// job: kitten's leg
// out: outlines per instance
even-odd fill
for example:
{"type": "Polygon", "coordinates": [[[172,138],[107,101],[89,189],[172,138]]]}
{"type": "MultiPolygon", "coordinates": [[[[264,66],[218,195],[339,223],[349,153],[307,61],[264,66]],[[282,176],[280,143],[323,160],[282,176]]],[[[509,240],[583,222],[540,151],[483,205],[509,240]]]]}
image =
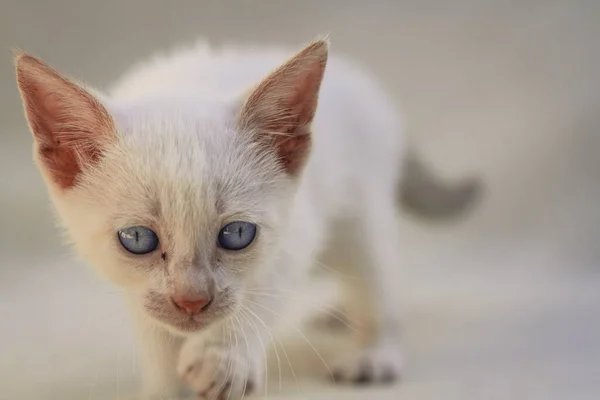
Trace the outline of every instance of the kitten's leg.
{"type": "Polygon", "coordinates": [[[342,359],[334,368],[335,379],[339,381],[350,381],[360,383],[393,381],[399,378],[403,367],[403,358],[401,353],[398,322],[398,310],[394,309],[390,294],[397,289],[398,276],[393,273],[400,268],[398,255],[399,241],[399,231],[394,204],[381,204],[381,197],[366,214],[364,219],[354,226],[351,239],[346,241],[343,248],[332,249],[339,254],[341,249],[345,257],[337,262],[338,268],[343,267],[342,290],[342,306],[351,324],[359,330],[359,348],[342,359]]]}
{"type": "Polygon", "coordinates": [[[233,326],[235,320],[226,321],[222,326],[212,327],[202,333],[189,337],[183,345],[178,362],[177,373],[199,397],[209,400],[225,398],[232,399],[240,399],[245,395],[260,389],[263,383],[264,365],[262,354],[264,349],[257,337],[252,331],[250,324],[239,322],[245,326],[233,326]]]}
{"type": "Polygon", "coordinates": [[[237,400],[253,392],[259,392],[263,389],[266,370],[266,352],[273,339],[273,332],[276,320],[282,311],[280,305],[281,301],[276,301],[271,297],[250,296],[245,298],[242,308],[231,317],[222,322],[208,328],[203,332],[188,338],[182,348],[177,368],[178,374],[201,398],[209,400],[220,399],[237,400]]]}
{"type": "Polygon", "coordinates": [[[172,334],[148,319],[143,310],[133,307],[134,327],[141,353],[142,385],[143,400],[170,400],[182,398],[187,394],[187,390],[180,380],[176,372],[176,364],[183,339],[172,334]]]}

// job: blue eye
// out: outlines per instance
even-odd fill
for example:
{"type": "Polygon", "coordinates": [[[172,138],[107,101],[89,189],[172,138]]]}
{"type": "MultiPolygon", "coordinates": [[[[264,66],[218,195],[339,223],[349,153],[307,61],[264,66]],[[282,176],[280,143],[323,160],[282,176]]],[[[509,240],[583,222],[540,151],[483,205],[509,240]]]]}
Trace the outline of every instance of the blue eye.
{"type": "Polygon", "coordinates": [[[218,238],[219,245],[226,250],[240,250],[245,248],[251,244],[256,235],[256,225],[251,223],[238,221],[239,222],[233,222],[223,227],[219,233],[218,238]]]}
{"type": "Polygon", "coordinates": [[[155,232],[148,228],[141,226],[136,226],[132,227],[128,227],[118,231],[118,237],[121,244],[125,249],[131,253],[140,255],[150,253],[158,247],[159,241],[155,232]]]}

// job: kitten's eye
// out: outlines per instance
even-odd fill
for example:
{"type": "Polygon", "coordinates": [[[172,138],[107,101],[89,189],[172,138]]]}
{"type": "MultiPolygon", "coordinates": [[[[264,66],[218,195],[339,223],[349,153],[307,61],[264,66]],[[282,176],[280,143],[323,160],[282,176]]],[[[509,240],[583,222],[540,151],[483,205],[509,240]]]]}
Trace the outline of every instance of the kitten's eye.
{"type": "Polygon", "coordinates": [[[136,226],[132,227],[128,227],[118,231],[118,237],[120,242],[125,249],[131,253],[140,255],[150,253],[158,247],[159,241],[155,232],[148,228],[141,226],[136,226]]]}
{"type": "Polygon", "coordinates": [[[239,222],[233,222],[223,227],[219,233],[218,238],[219,245],[226,250],[240,250],[245,248],[251,244],[256,235],[256,225],[251,223],[238,221],[239,222]]]}

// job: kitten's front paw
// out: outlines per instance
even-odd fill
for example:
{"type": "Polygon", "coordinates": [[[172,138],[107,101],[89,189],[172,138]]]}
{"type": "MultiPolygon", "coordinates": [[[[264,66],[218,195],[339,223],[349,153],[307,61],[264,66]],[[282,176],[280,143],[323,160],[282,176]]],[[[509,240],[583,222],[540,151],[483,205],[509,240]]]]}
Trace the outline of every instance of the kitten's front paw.
{"type": "Polygon", "coordinates": [[[234,400],[240,399],[254,391],[258,390],[262,383],[262,359],[253,359],[246,349],[226,343],[204,341],[195,339],[187,342],[182,348],[177,369],[180,376],[194,392],[203,399],[210,400],[219,400],[223,399],[234,400]]]}
{"type": "Polygon", "coordinates": [[[400,379],[403,367],[403,358],[400,350],[395,346],[384,345],[365,349],[360,349],[344,358],[332,368],[333,379],[337,382],[350,382],[358,384],[385,383],[391,383],[400,379]]]}

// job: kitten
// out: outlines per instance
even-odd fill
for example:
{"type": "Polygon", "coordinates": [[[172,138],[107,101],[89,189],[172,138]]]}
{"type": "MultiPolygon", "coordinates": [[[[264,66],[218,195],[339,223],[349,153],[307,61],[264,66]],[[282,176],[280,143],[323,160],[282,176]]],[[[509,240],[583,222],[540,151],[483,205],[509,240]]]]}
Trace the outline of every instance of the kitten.
{"type": "MultiPolygon", "coordinates": [[[[359,277],[341,293],[353,323],[361,328],[358,348],[333,368],[338,381],[391,381],[400,375],[402,364],[393,305],[387,298],[394,287],[393,271],[399,268],[399,233],[396,225],[397,193],[421,188],[410,179],[412,168],[423,178],[423,168],[403,147],[402,130],[393,105],[374,81],[346,60],[328,57],[328,41],[316,40],[288,59],[286,51],[213,50],[203,43],[142,65],[132,70],[107,94],[94,91],[64,77],[33,56],[22,53],[16,57],[17,78],[28,123],[33,134],[35,158],[63,224],[80,253],[112,282],[124,289],[144,354],[144,390],[147,398],[164,399],[184,394],[187,387],[208,399],[240,397],[263,384],[263,350],[271,338],[266,329],[274,329],[286,309],[286,293],[309,279],[310,269],[321,262],[359,277]],[[341,257],[339,242],[353,249],[353,257],[341,257]],[[402,173],[403,163],[410,167],[402,173]]],[[[457,197],[452,206],[422,208],[434,216],[455,215],[471,203],[476,194],[472,182],[455,189],[432,183],[425,185],[429,195],[457,197]]],[[[401,194],[402,202],[419,212],[420,194],[401,194]]]]}

